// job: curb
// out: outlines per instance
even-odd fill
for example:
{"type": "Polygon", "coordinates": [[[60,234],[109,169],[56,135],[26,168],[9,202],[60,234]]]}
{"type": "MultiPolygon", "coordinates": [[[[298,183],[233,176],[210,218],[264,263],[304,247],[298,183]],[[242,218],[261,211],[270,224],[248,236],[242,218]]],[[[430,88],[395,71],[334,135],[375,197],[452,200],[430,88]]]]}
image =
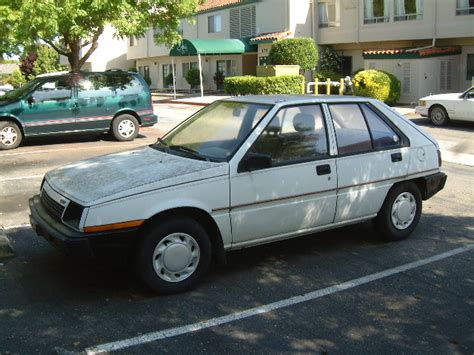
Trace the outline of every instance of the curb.
{"type": "Polygon", "coordinates": [[[0,260],[6,258],[14,256],[14,252],[10,242],[2,228],[1,230],[0,228],[0,260]]]}
{"type": "Polygon", "coordinates": [[[179,104],[197,106],[207,106],[211,103],[198,102],[192,101],[188,101],[177,99],[164,99],[166,100],[162,100],[157,104],[161,103],[174,104],[179,104]]]}

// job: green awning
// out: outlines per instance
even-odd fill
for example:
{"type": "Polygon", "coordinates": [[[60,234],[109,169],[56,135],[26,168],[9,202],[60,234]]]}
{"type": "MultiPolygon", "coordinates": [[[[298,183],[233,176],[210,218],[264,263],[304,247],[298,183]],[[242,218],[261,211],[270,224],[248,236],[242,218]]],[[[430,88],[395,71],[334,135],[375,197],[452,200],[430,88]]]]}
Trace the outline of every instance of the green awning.
{"type": "Polygon", "coordinates": [[[169,56],[194,56],[199,54],[204,55],[240,54],[248,52],[257,52],[257,46],[252,44],[246,39],[184,39],[181,43],[173,47],[170,52],[169,56]]]}

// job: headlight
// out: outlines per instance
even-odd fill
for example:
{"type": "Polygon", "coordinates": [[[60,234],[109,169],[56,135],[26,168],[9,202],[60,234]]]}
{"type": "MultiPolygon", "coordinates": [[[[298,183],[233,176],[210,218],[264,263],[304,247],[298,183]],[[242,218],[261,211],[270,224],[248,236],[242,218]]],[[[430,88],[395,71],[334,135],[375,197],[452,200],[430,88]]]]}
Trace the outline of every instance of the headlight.
{"type": "Polygon", "coordinates": [[[422,100],[419,101],[419,106],[426,106],[426,101],[422,100]]]}

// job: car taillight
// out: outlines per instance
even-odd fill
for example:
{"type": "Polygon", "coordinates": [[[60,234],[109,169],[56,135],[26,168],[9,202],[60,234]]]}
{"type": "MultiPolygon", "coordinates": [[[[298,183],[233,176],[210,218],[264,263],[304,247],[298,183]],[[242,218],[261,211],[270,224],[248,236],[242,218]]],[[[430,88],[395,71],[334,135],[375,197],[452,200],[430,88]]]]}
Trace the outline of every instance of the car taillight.
{"type": "Polygon", "coordinates": [[[440,168],[442,165],[442,161],[441,152],[438,148],[437,152],[438,158],[438,162],[440,168]]]}

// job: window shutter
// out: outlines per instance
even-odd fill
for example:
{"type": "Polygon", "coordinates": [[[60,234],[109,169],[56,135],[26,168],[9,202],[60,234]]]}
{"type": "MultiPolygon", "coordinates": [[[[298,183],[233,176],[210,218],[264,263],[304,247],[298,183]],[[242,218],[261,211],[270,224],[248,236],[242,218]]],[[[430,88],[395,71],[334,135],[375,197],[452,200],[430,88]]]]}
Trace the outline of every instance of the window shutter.
{"type": "Polygon", "coordinates": [[[230,9],[230,38],[237,39],[244,37],[248,37],[256,35],[256,6],[253,5],[235,9],[230,9]]]}
{"type": "Polygon", "coordinates": [[[452,63],[451,61],[447,61],[446,64],[446,89],[447,91],[451,91],[453,88],[453,72],[452,63]]]}
{"type": "Polygon", "coordinates": [[[236,8],[238,9],[231,9],[230,12],[230,38],[234,39],[238,39],[241,37],[240,34],[240,9],[236,8]]]}
{"type": "Polygon", "coordinates": [[[409,94],[411,90],[411,85],[410,78],[411,70],[410,63],[403,63],[403,93],[405,94],[409,94]]]}
{"type": "Polygon", "coordinates": [[[445,61],[441,61],[440,64],[440,91],[446,91],[447,87],[446,82],[446,63],[445,61]]]}

